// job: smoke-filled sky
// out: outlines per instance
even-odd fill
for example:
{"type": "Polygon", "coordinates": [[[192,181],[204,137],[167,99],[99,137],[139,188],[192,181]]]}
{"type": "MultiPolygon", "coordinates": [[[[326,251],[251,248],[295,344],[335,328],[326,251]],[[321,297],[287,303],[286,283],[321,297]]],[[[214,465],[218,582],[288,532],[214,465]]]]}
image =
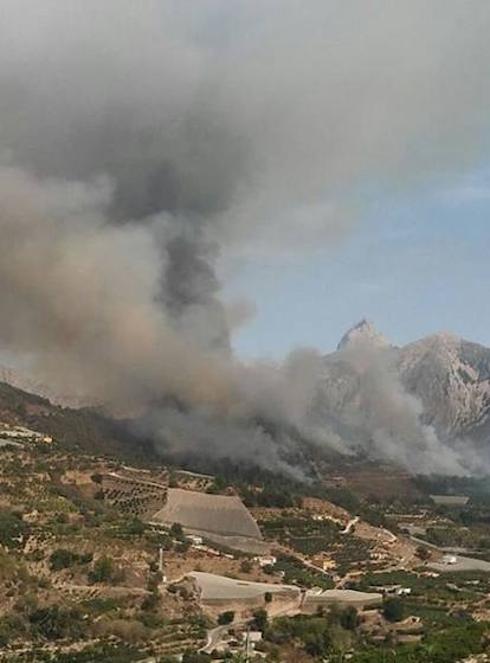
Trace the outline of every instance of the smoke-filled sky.
{"type": "MultiPolygon", "coordinates": [[[[470,119],[483,118],[486,111],[468,87],[460,99],[467,111],[448,98],[438,109],[439,95],[454,94],[467,75],[487,94],[489,90],[486,49],[472,53],[476,21],[488,26],[488,7],[480,3],[429,2],[422,7],[416,3],[403,9],[400,3],[393,3],[388,12],[375,12],[381,5],[375,2],[364,8],[380,29],[403,30],[405,37],[395,58],[385,50],[386,63],[391,63],[393,76],[399,77],[399,90],[384,89],[377,101],[380,112],[388,97],[411,89],[413,106],[401,101],[397,109],[370,118],[370,130],[379,136],[379,123],[384,122],[387,130],[374,154],[376,161],[350,193],[358,202],[355,232],[346,233],[338,243],[319,242],[307,255],[293,248],[285,261],[283,254],[273,256],[267,243],[262,254],[249,255],[228,274],[227,288],[230,298],[239,293],[254,299],[255,316],[235,334],[234,346],[243,356],[283,356],[293,344],[311,344],[326,351],[333,349],[344,331],[363,316],[368,316],[396,343],[402,344],[443,328],[490,346],[490,309],[484,305],[490,272],[486,249],[490,243],[490,176],[488,128],[470,119]],[[397,168],[387,176],[378,172],[379,160],[386,139],[397,141],[401,163],[408,157],[417,159],[418,178],[415,183],[397,168]],[[446,152],[433,164],[434,151],[441,148],[438,123],[448,128],[458,112],[465,113],[466,132],[479,125],[479,145],[476,153],[458,130],[446,143],[446,152]],[[416,112],[421,112],[427,139],[413,138],[404,132],[393,137],[392,123],[413,120],[416,112]],[[424,92],[429,77],[435,99],[427,100],[424,92]],[[422,37],[418,30],[411,31],[417,19],[425,23],[422,37]],[[447,37],[447,52],[440,35],[447,37]],[[462,20],[461,11],[467,12],[467,19],[462,20]],[[463,141],[456,147],[452,139],[463,141]]],[[[382,73],[372,63],[387,46],[384,38],[358,66],[370,68],[366,80],[378,86],[382,73]]],[[[357,89],[355,101],[360,123],[366,117],[366,91],[357,89]]],[[[311,228],[319,218],[313,203],[297,228],[311,228]]],[[[349,25],[353,41],[365,30],[366,22],[360,18],[358,26],[349,25]]],[[[345,33],[335,43],[345,43],[345,33]]],[[[364,138],[354,133],[355,141],[364,138]]]]}
{"type": "Polygon", "coordinates": [[[412,192],[397,200],[381,197],[355,233],[347,235],[342,242],[309,255],[282,262],[279,270],[277,261],[262,257],[242,263],[242,269],[234,270],[228,282],[227,294],[231,298],[239,294],[255,298],[255,316],[234,335],[234,347],[243,356],[283,356],[292,345],[302,343],[329,351],[335,347],[344,332],[365,315],[395,344],[402,345],[442,329],[490,347],[490,308],[486,305],[490,270],[488,251],[490,244],[490,175],[476,171],[468,179],[479,184],[467,189],[466,178],[449,182],[447,188],[436,186],[432,191],[412,192]]]}
{"type": "MultiPolygon", "coordinates": [[[[133,411],[171,399],[196,412],[246,421],[263,417],[311,432],[305,399],[313,380],[308,361],[293,370],[298,383],[291,389],[291,360],[273,375],[264,367],[243,366],[232,356],[234,346],[249,354],[279,355],[288,346],[322,340],[300,332],[318,324],[308,312],[322,310],[322,328],[338,331],[340,321],[377,312],[376,286],[354,288],[366,261],[349,252],[359,242],[369,249],[381,232],[403,237],[407,222],[400,210],[432,189],[468,176],[485,161],[489,138],[490,6],[486,0],[414,0],[410,2],[322,0],[195,0],[97,0],[0,0],[0,228],[2,247],[0,266],[0,343],[3,353],[58,389],[86,394],[117,409],[133,411]],[[245,328],[258,304],[259,324],[248,338],[233,333],[245,328]],[[273,289],[260,276],[265,265],[276,273],[273,289]],[[259,325],[264,323],[278,343],[263,342],[259,325]],[[330,279],[324,297],[311,284],[330,279]]],[[[381,259],[378,246],[370,252],[384,279],[404,287],[397,255],[381,259]]],[[[405,268],[419,273],[419,257],[404,253],[405,268]]],[[[413,244],[411,237],[393,244],[394,252],[413,244]]],[[[459,271],[464,257],[458,252],[451,261],[459,271]]],[[[389,317],[394,298],[387,297],[384,316],[389,317]]],[[[222,438],[232,437],[228,420],[222,438]]]]}

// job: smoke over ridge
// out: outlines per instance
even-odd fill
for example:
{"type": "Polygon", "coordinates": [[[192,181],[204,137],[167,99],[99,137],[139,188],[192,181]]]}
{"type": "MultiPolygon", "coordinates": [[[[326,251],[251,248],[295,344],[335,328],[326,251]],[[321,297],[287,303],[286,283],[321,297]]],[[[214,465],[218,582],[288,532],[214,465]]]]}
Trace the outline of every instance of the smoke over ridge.
{"type": "MultiPolygon", "coordinates": [[[[480,85],[490,74],[489,7],[487,2],[460,3],[452,0],[408,3],[273,0],[269,2],[205,0],[198,2],[107,0],[94,4],[54,0],[0,0],[0,225],[2,253],[0,264],[0,345],[56,390],[82,393],[116,411],[148,412],[147,424],[155,437],[173,435],[180,446],[201,444],[208,452],[283,467],[276,439],[256,421],[268,420],[319,444],[347,451],[334,429],[314,415],[319,379],[319,356],[313,351],[296,352],[281,366],[243,366],[230,351],[230,315],[222,301],[215,267],[220,258],[242,251],[294,249],[306,251],[319,242],[331,242],[354,227],[363,189],[376,181],[388,186],[408,186],[477,159],[488,122],[489,87],[480,85]],[[168,405],[174,399],[187,413],[168,405]]],[[[382,362],[369,373],[380,397],[401,390],[391,419],[361,422],[390,458],[401,421],[407,422],[422,449],[415,460],[399,459],[413,469],[464,470],[458,458],[441,461],[441,444],[429,431],[417,429],[418,409],[382,362]]],[[[281,448],[296,448],[293,439],[284,431],[281,448]]]]}

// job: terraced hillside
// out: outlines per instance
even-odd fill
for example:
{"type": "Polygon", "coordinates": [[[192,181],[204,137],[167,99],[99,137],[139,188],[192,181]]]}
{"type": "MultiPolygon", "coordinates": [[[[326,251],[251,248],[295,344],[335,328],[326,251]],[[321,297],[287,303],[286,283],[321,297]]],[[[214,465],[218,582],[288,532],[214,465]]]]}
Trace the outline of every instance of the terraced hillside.
{"type": "Polygon", "coordinates": [[[107,663],[120,660],[137,661],[149,656],[176,654],[201,647],[205,640],[201,611],[192,593],[183,596],[172,594],[162,582],[160,548],[171,554],[181,543],[147,528],[141,520],[117,510],[98,496],[101,472],[125,472],[124,467],[117,461],[66,451],[54,440],[40,436],[0,447],[0,660],[18,663],[49,660],[84,661],[107,663]]]}

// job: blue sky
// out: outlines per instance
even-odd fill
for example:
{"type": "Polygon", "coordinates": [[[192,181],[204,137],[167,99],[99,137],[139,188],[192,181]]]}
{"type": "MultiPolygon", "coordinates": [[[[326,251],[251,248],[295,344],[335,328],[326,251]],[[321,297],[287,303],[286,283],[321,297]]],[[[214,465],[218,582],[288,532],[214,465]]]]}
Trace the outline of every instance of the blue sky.
{"type": "Polygon", "coordinates": [[[229,299],[244,296],[256,304],[255,316],[234,334],[234,348],[241,357],[281,357],[295,346],[313,346],[325,351],[333,349],[344,332],[362,317],[367,317],[396,344],[403,344],[439,330],[449,331],[490,346],[490,313],[489,296],[490,274],[490,177],[488,171],[481,170],[423,190],[395,197],[384,193],[372,195],[366,210],[353,229],[333,245],[288,259],[268,256],[243,262],[228,284],[226,295],[229,299]]]}

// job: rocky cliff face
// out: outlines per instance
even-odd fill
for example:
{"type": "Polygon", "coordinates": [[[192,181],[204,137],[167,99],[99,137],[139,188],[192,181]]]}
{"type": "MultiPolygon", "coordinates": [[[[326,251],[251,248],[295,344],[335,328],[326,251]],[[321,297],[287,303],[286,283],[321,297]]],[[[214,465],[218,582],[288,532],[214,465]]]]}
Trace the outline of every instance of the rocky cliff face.
{"type": "Polygon", "coordinates": [[[424,423],[434,426],[441,435],[450,438],[461,436],[483,438],[487,433],[490,442],[490,349],[448,333],[435,334],[400,348],[394,347],[369,321],[363,320],[344,335],[335,352],[325,357],[324,391],[334,411],[361,405],[361,396],[359,392],[360,380],[366,361],[365,355],[375,354],[378,360],[388,365],[391,371],[395,371],[407,392],[420,400],[423,408],[421,418],[424,423]]]}
{"type": "Polygon", "coordinates": [[[401,378],[408,391],[417,395],[423,403],[425,420],[435,426],[437,430],[451,437],[466,436],[482,439],[487,435],[490,441],[490,349],[446,333],[442,333],[428,337],[399,349],[399,369],[401,378]]]}
{"type": "Polygon", "coordinates": [[[390,344],[386,337],[379,332],[378,331],[371,322],[364,318],[345,333],[337,346],[337,351],[340,351],[358,344],[369,344],[379,348],[388,347],[390,344]]]}
{"type": "Polygon", "coordinates": [[[400,348],[394,346],[367,321],[363,320],[344,335],[335,352],[324,357],[321,382],[315,409],[316,415],[324,421],[332,436],[340,438],[346,445],[374,457],[388,458],[415,471],[434,471],[444,473],[460,473],[466,466],[490,465],[490,349],[446,333],[437,334],[400,348]]]}

